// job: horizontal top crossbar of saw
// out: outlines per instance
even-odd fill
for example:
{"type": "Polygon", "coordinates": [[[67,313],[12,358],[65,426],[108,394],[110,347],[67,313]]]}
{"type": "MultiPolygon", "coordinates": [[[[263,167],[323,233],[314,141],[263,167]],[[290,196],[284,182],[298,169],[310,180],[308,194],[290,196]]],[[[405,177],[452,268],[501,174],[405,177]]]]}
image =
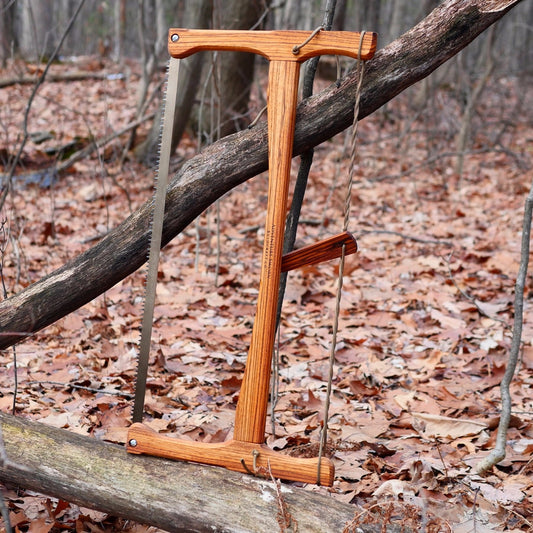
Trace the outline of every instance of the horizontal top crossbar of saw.
{"type": "MultiPolygon", "coordinates": [[[[312,35],[311,31],[288,30],[274,31],[185,29],[171,28],[168,35],[168,50],[170,55],[175,58],[183,58],[197,52],[211,50],[241,51],[259,54],[270,60],[292,61],[301,62],[318,55],[340,55],[358,58],[360,45],[361,33],[357,32],[337,31],[319,31],[306,45],[300,46],[312,35]],[[295,46],[300,47],[298,52],[293,51],[295,46]]],[[[360,59],[365,60],[372,58],[376,50],[377,34],[373,32],[365,32],[361,46],[360,59]]]]}

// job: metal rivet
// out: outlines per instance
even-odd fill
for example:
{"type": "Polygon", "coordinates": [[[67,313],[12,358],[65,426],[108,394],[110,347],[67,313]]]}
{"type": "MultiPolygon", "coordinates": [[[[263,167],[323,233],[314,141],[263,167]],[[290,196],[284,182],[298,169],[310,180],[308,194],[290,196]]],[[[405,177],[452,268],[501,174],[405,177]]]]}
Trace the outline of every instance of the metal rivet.
{"type": "Polygon", "coordinates": [[[137,441],[135,439],[131,439],[129,442],[129,445],[132,447],[136,447],[137,445],[137,441]]]}
{"type": "Polygon", "coordinates": [[[176,42],[178,41],[180,37],[178,36],[180,35],[175,33],[171,35],[171,41],[175,43],[176,42]]]}

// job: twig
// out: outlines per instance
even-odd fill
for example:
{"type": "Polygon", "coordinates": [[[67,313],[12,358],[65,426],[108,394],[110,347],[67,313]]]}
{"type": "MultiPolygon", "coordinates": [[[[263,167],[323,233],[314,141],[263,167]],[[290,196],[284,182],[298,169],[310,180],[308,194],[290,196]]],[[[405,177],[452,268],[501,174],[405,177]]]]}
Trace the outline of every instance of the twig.
{"type": "Polygon", "coordinates": [[[461,152],[455,151],[441,152],[433,156],[428,158],[421,162],[413,165],[405,170],[394,174],[388,174],[379,176],[372,178],[368,178],[368,181],[372,183],[401,178],[410,174],[413,172],[430,165],[441,159],[446,158],[458,157],[461,153],[464,155],[473,155],[493,153],[503,153],[514,157],[519,165],[521,165],[520,159],[511,151],[505,148],[485,147],[478,149],[468,150],[461,152]]]}
{"type": "MultiPolygon", "coordinates": [[[[56,174],[59,174],[71,167],[75,163],[83,159],[95,151],[101,148],[110,142],[126,133],[130,130],[137,127],[144,122],[154,117],[156,113],[150,113],[128,124],[119,130],[92,142],[80,150],[74,153],[67,159],[59,164],[51,166],[56,174]]],[[[9,177],[9,173],[2,175],[5,177],[9,177]]],[[[124,190],[119,184],[118,187],[124,190]]],[[[10,176],[12,179],[13,175],[10,176]]]]}
{"type": "Polygon", "coordinates": [[[482,75],[474,85],[473,89],[469,88],[469,92],[461,123],[460,129],[456,139],[456,144],[458,155],[455,167],[455,171],[462,180],[464,159],[467,142],[470,135],[472,117],[477,103],[486,86],[495,66],[492,52],[495,33],[493,25],[488,31],[485,43],[484,52],[479,57],[477,67],[481,67],[481,62],[486,61],[485,70],[482,75]]]}
{"type": "Polygon", "coordinates": [[[441,451],[440,447],[440,443],[439,439],[435,437],[435,442],[436,448],[438,452],[439,457],[444,469],[445,478],[448,480],[449,478],[448,470],[441,451]]]}
{"type": "Polygon", "coordinates": [[[447,246],[452,247],[453,243],[449,241],[445,240],[433,239],[426,239],[390,230],[364,230],[366,231],[357,232],[359,236],[363,235],[374,234],[386,234],[398,236],[404,239],[425,244],[434,244],[447,246]]]}
{"type": "MultiPolygon", "coordinates": [[[[89,122],[85,113],[71,106],[60,103],[54,99],[46,96],[41,96],[42,99],[49,102],[53,105],[66,110],[79,116],[84,123],[87,130],[87,137],[90,143],[79,150],[71,154],[67,161],[57,165],[56,163],[40,171],[45,172],[50,168],[55,176],[69,167],[80,158],[86,157],[93,151],[97,151],[105,145],[128,130],[135,128],[145,120],[153,118],[155,113],[138,118],[133,122],[128,124],[117,133],[114,131],[98,141],[93,133],[89,122]]],[[[114,173],[110,177],[115,186],[124,192],[127,200],[130,213],[132,210],[131,199],[128,189],[119,183],[114,173]]],[[[128,145],[124,146],[121,162],[121,169],[124,161],[126,151],[129,150],[128,145]]],[[[103,164],[102,157],[98,152],[98,158],[101,165],[103,164]]]]}
{"type": "Polygon", "coordinates": [[[261,26],[263,22],[269,14],[271,12],[284,6],[286,1],[282,1],[277,4],[273,4],[269,5],[266,6],[263,12],[257,21],[250,29],[250,30],[254,30],[261,26]]]}
{"type": "Polygon", "coordinates": [[[256,117],[252,120],[248,126],[248,129],[250,129],[254,127],[258,122],[263,114],[266,112],[267,108],[266,104],[258,113],[256,117]]]}
{"type": "MultiPolygon", "coordinates": [[[[532,464],[533,460],[533,455],[531,455],[528,460],[521,468],[518,473],[520,475],[524,475],[527,468],[532,464]]],[[[515,414],[519,414],[519,412],[515,411],[515,414]]]]}
{"type": "Polygon", "coordinates": [[[479,488],[475,488],[474,491],[474,500],[472,506],[472,511],[473,529],[474,533],[478,532],[477,531],[477,517],[476,513],[477,499],[479,492],[479,488]]]}
{"type": "Polygon", "coordinates": [[[99,389],[75,384],[75,383],[68,382],[44,381],[33,380],[26,383],[29,385],[37,384],[42,385],[49,385],[55,387],[71,388],[83,390],[90,392],[101,394],[123,397],[127,399],[132,399],[134,395],[119,391],[112,391],[103,389],[99,389]]]}
{"type": "MultiPolygon", "coordinates": [[[[81,81],[91,79],[124,79],[124,74],[113,74],[106,72],[84,72],[81,71],[77,72],[70,72],[49,74],[48,81],[53,82],[57,82],[66,81],[70,82],[75,81],[81,81]]],[[[18,77],[13,77],[0,79],[0,88],[4,88],[11,85],[30,84],[37,83],[39,79],[35,76],[22,76],[18,77]]]]}
{"type": "Polygon", "coordinates": [[[356,514],[352,520],[348,523],[345,526],[342,533],[356,533],[363,532],[362,528],[356,527],[361,524],[362,519],[367,515],[370,517],[372,516],[372,512],[376,509],[381,509],[384,503],[380,502],[381,503],[374,504],[367,508],[362,509],[362,511],[356,514]]]}
{"type": "Polygon", "coordinates": [[[71,155],[68,159],[57,165],[56,170],[58,174],[72,166],[76,162],[86,157],[96,150],[101,148],[113,140],[132,129],[137,127],[145,121],[151,119],[155,116],[155,112],[140,118],[128,124],[121,129],[91,143],[86,147],[71,155]]]}
{"type": "Polygon", "coordinates": [[[502,403],[500,419],[495,446],[488,456],[481,460],[476,467],[476,473],[481,474],[486,472],[505,457],[506,449],[507,432],[511,417],[512,402],[509,388],[516,369],[520,351],[523,320],[524,292],[528,268],[530,244],[531,225],[533,210],[533,182],[525,202],[521,248],[521,259],[515,287],[514,318],[512,340],[508,363],[500,387],[502,403]]]}
{"type": "Polygon", "coordinates": [[[502,505],[502,506],[509,514],[513,514],[516,518],[526,525],[533,531],[533,523],[528,520],[522,515],[513,509],[509,506],[502,505]]]}
{"type": "Polygon", "coordinates": [[[273,476],[271,469],[270,462],[268,462],[268,471],[276,491],[276,500],[278,507],[277,521],[280,527],[280,532],[283,533],[287,532],[292,526],[292,532],[297,533],[298,529],[298,523],[289,512],[287,504],[281,492],[281,486],[280,481],[273,476]]]}

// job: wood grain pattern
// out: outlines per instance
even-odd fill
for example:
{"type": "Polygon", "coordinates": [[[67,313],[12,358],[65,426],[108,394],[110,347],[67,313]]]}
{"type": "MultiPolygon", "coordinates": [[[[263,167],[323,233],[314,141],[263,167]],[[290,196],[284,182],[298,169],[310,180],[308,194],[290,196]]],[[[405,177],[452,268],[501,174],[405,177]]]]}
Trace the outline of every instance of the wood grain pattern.
{"type": "Polygon", "coordinates": [[[326,486],[332,486],[334,473],[334,466],[328,458],[322,458],[320,466],[320,477],[318,473],[318,459],[292,457],[272,450],[264,444],[257,444],[235,440],[231,440],[221,443],[204,443],[185,440],[159,434],[153,431],[142,424],[134,424],[129,428],[127,449],[129,453],[151,455],[176,460],[182,460],[224,467],[231,470],[243,473],[249,473],[270,479],[270,473],[276,478],[307,483],[316,483],[326,486]]]}
{"type": "Polygon", "coordinates": [[[289,181],[300,63],[293,61],[272,61],[270,65],[268,91],[269,187],[261,272],[256,315],[252,332],[252,338],[235,418],[235,439],[259,444],[264,442],[264,435],[268,403],[272,355],[274,344],[278,295],[281,270],[281,262],[289,181]]]}
{"type": "MultiPolygon", "coordinates": [[[[169,30],[168,39],[168,51],[172,57],[183,58],[200,51],[213,50],[225,50],[249,52],[261,55],[272,61],[280,60],[301,62],[318,55],[341,55],[357,58],[361,33],[357,32],[331,31],[321,31],[295,55],[293,51],[293,46],[302,44],[310,35],[311,31],[258,31],[236,30],[197,30],[174,28],[169,30]],[[177,36],[177,41],[173,42],[173,36],[177,36]]],[[[375,53],[377,41],[377,34],[372,32],[365,32],[361,49],[361,59],[366,60],[371,58],[375,53]]]]}
{"type": "Polygon", "coordinates": [[[339,234],[285,254],[282,258],[281,271],[286,272],[309,265],[311,265],[341,257],[343,246],[345,256],[351,255],[357,251],[357,242],[351,233],[346,231],[339,234]]]}
{"type": "MultiPolygon", "coordinates": [[[[173,533],[207,532],[214,533],[255,533],[259,531],[276,532],[280,529],[276,517],[278,510],[275,484],[270,480],[187,461],[178,461],[126,453],[125,447],[75,433],[70,430],[56,428],[18,416],[14,417],[0,412],[0,422],[3,434],[3,446],[10,462],[0,464],[0,483],[23,488],[145,524],[173,533]]],[[[283,498],[301,533],[341,532],[354,515],[354,507],[331,497],[326,491],[313,492],[285,483],[282,487],[283,498]]],[[[369,533],[379,533],[379,529],[363,531],[369,533]]]]}

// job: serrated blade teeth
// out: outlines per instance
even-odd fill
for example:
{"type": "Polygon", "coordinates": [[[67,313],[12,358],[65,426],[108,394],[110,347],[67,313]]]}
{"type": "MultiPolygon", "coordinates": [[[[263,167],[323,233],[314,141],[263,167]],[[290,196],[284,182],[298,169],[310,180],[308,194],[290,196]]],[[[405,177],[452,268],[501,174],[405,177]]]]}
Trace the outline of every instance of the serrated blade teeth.
{"type": "Polygon", "coordinates": [[[155,302],[157,279],[157,275],[162,237],[166,195],[171,151],[172,135],[177,94],[179,67],[179,59],[170,58],[167,68],[167,79],[165,95],[163,101],[163,118],[160,133],[159,156],[155,184],[155,191],[153,199],[153,208],[150,226],[150,242],[145,289],[145,296],[141,329],[141,336],[137,368],[134,404],[132,418],[132,422],[141,422],[143,413],[147,374],[149,360],[153,317],[155,302]]]}

